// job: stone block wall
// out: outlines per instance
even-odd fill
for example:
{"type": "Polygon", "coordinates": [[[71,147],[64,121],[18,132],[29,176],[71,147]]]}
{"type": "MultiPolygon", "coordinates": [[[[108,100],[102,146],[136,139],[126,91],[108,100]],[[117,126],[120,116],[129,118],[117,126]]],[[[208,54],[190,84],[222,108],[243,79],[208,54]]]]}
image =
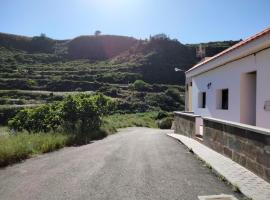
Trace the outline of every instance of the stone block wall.
{"type": "Polygon", "coordinates": [[[174,129],[175,133],[181,134],[190,137],[195,137],[195,127],[196,119],[197,115],[191,114],[192,113],[178,112],[174,112],[174,129]]]}
{"type": "Polygon", "coordinates": [[[224,155],[235,161],[264,179],[270,183],[270,131],[266,129],[263,129],[251,126],[220,120],[208,118],[204,118],[204,124],[203,143],[207,146],[224,155]]]}

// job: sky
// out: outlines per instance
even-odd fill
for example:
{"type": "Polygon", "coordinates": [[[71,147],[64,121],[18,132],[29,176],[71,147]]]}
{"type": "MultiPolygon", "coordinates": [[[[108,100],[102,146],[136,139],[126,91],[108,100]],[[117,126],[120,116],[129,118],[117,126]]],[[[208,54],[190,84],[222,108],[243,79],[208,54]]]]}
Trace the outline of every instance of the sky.
{"type": "Polygon", "coordinates": [[[103,34],[131,36],[140,39],[144,39],[156,34],[163,33],[174,39],[178,39],[181,43],[196,43],[212,41],[234,40],[243,39],[256,33],[270,26],[270,0],[0,0],[0,32],[31,36],[35,36],[44,33],[49,37],[56,39],[70,39],[80,35],[92,35],[96,30],[100,30],[103,34]]]}

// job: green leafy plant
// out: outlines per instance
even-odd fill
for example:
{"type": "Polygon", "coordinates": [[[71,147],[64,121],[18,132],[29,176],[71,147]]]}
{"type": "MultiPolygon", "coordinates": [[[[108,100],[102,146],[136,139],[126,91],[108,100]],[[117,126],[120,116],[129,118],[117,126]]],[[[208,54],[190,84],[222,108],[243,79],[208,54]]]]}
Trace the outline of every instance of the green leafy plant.
{"type": "Polygon", "coordinates": [[[18,112],[16,116],[9,121],[9,128],[19,131],[26,130],[29,132],[48,132],[57,130],[58,128],[62,128],[66,132],[74,134],[86,134],[89,132],[99,129],[101,125],[101,121],[103,116],[109,113],[114,107],[113,101],[109,98],[101,94],[94,95],[80,94],[75,95],[70,95],[64,98],[64,100],[50,105],[44,105],[33,108],[24,109],[18,112]]]}
{"type": "Polygon", "coordinates": [[[167,118],[164,118],[158,121],[158,127],[161,129],[170,129],[172,125],[173,119],[174,118],[169,117],[165,117],[167,118]]]}

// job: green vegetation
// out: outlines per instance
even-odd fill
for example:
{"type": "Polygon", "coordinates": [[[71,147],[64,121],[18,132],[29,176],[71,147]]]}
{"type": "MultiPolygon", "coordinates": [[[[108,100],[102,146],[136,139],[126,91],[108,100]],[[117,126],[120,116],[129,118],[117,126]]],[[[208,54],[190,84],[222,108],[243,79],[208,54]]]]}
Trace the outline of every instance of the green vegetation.
{"type": "Polygon", "coordinates": [[[70,138],[66,135],[49,133],[45,134],[41,133],[32,134],[24,133],[20,133],[15,135],[8,135],[0,136],[0,166],[5,166],[12,163],[28,158],[33,155],[52,151],[63,147],[68,144],[70,138]]]}
{"type": "Polygon", "coordinates": [[[0,137],[6,135],[8,135],[10,133],[8,127],[2,126],[0,126],[0,137]]]}
{"type": "Polygon", "coordinates": [[[158,121],[158,127],[161,129],[170,129],[172,126],[173,118],[171,117],[167,117],[158,121]]]}
{"type": "Polygon", "coordinates": [[[146,113],[126,114],[116,114],[108,116],[104,118],[104,122],[102,126],[103,129],[108,131],[110,133],[114,133],[118,128],[135,127],[141,127],[158,128],[157,125],[156,120],[157,112],[148,112],[150,113],[146,113]]]}
{"type": "MultiPolygon", "coordinates": [[[[91,140],[100,138],[110,134],[114,134],[118,128],[122,128],[135,126],[142,127],[158,128],[158,120],[162,120],[163,117],[169,116],[169,113],[163,112],[136,113],[138,114],[115,114],[106,116],[102,118],[101,127],[97,130],[88,130],[82,133],[65,133],[58,132],[63,129],[58,129],[57,131],[43,132],[34,132],[30,133],[25,131],[19,132],[10,131],[5,127],[0,127],[0,166],[5,166],[22,160],[30,157],[34,155],[52,151],[69,145],[74,145],[87,144],[91,140]]],[[[38,111],[35,109],[36,113],[38,111]]]]}
{"type": "Polygon", "coordinates": [[[142,80],[136,80],[133,84],[133,88],[138,91],[149,91],[151,88],[151,86],[147,83],[142,80]]]}
{"type": "Polygon", "coordinates": [[[47,105],[38,106],[33,108],[26,108],[18,112],[14,118],[9,121],[9,127],[13,130],[17,131],[21,131],[25,130],[31,133],[40,132],[55,132],[61,128],[64,132],[74,134],[85,134],[89,131],[98,130],[101,125],[101,118],[105,115],[109,113],[109,110],[113,110],[114,105],[113,101],[109,98],[101,94],[92,95],[84,94],[78,94],[76,95],[70,95],[65,97],[62,101],[47,105]]]}
{"type": "MultiPolygon", "coordinates": [[[[184,73],[175,72],[174,68],[188,69],[198,61],[195,50],[198,45],[183,45],[178,41],[170,38],[163,34],[159,34],[151,37],[147,40],[138,40],[129,37],[100,35],[92,36],[83,36],[70,40],[66,40],[60,41],[47,38],[45,34],[32,38],[0,33],[0,101],[1,105],[0,112],[0,124],[6,124],[9,118],[13,116],[19,110],[18,105],[22,107],[32,106],[60,101],[63,99],[63,95],[57,95],[57,93],[78,92],[100,92],[111,97],[116,98],[119,102],[116,112],[123,113],[145,112],[162,109],[167,111],[180,110],[184,108],[184,87],[179,85],[184,84],[184,73]],[[108,50],[106,45],[111,47],[108,50]]],[[[219,51],[236,43],[232,41],[206,43],[207,48],[219,51]]]]}

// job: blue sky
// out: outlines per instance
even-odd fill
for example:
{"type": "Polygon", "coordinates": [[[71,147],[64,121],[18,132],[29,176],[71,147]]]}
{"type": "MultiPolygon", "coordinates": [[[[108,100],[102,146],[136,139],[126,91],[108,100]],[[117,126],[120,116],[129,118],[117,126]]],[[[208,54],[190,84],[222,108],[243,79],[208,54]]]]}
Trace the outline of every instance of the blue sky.
{"type": "Polygon", "coordinates": [[[95,30],[100,30],[105,34],[125,35],[143,39],[158,33],[165,33],[172,38],[176,38],[183,43],[193,43],[222,40],[233,40],[245,38],[270,26],[270,0],[0,0],[0,32],[2,32],[32,36],[44,33],[50,37],[58,39],[68,39],[76,36],[93,34],[95,30]]]}

